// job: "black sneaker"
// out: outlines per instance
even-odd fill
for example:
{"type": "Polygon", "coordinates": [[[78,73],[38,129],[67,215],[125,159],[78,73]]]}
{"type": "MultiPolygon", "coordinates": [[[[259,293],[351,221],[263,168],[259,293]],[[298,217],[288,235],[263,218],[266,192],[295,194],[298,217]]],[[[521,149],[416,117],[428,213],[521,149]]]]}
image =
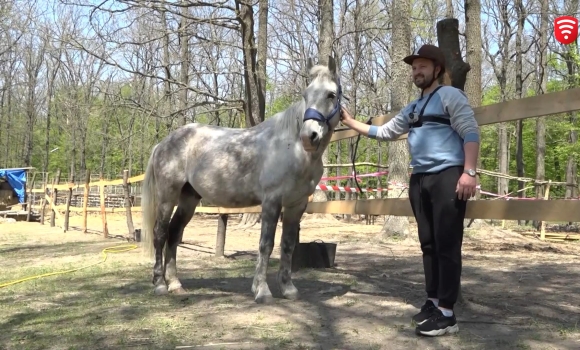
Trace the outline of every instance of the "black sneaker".
{"type": "Polygon", "coordinates": [[[430,318],[434,311],[438,309],[431,300],[427,300],[423,306],[421,307],[421,311],[417,314],[412,317],[412,321],[417,325],[420,325],[430,318]]]}
{"type": "Polygon", "coordinates": [[[459,332],[459,328],[456,319],[455,314],[449,317],[444,316],[441,310],[437,308],[433,313],[430,318],[421,324],[416,327],[416,333],[420,335],[429,336],[435,337],[443,335],[447,333],[451,334],[459,332]]]}

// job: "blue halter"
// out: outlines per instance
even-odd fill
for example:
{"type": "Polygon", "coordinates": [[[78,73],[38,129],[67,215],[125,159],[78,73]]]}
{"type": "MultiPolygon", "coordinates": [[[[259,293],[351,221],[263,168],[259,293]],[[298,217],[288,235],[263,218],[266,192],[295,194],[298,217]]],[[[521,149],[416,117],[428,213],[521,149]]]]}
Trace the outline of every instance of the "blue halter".
{"type": "Polygon", "coordinates": [[[328,116],[323,116],[320,112],[313,108],[309,108],[305,111],[303,121],[310,120],[315,120],[319,121],[324,122],[330,127],[329,123],[336,113],[340,111],[340,105],[342,94],[342,88],[339,80],[338,82],[337,101],[335,106],[328,116]]]}

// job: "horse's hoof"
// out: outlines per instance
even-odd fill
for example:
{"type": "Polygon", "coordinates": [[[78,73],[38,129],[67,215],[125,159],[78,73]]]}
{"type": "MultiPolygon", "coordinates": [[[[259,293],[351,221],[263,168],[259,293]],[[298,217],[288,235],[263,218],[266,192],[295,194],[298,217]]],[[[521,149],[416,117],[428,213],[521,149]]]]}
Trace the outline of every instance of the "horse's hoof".
{"type": "Polygon", "coordinates": [[[169,293],[173,293],[179,289],[183,289],[181,283],[179,282],[168,283],[168,289],[169,293]]]}
{"type": "Polygon", "coordinates": [[[294,287],[295,288],[291,289],[290,288],[286,291],[282,292],[283,296],[287,299],[291,300],[295,300],[299,299],[299,294],[298,290],[294,287]]]}
{"type": "Polygon", "coordinates": [[[157,295],[167,295],[168,293],[168,289],[166,285],[159,285],[155,287],[154,294],[157,295]]]}
{"type": "Polygon", "coordinates": [[[258,304],[269,304],[273,303],[274,299],[272,295],[270,294],[263,294],[255,297],[255,302],[258,304]]]}
{"type": "Polygon", "coordinates": [[[176,288],[170,291],[173,294],[180,295],[189,293],[182,287],[177,287],[179,288],[176,288]]]}

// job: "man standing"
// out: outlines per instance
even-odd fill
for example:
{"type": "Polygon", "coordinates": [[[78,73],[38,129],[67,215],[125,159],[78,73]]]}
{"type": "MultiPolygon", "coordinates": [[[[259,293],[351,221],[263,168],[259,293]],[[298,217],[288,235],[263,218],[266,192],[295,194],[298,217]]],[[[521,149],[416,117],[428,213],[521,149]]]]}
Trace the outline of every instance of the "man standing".
{"type": "Polygon", "coordinates": [[[371,126],[355,120],[346,109],[342,109],[342,123],[365,136],[380,140],[394,140],[408,132],[408,143],[411,156],[412,173],[409,186],[409,198],[418,227],[418,234],[422,252],[427,298],[419,313],[413,316],[413,321],[417,324],[416,332],[423,335],[434,336],[458,332],[458,326],[453,309],[458,296],[462,266],[461,253],[463,229],[467,200],[475,194],[476,182],[476,166],[479,149],[480,133],[473,111],[464,92],[454,87],[439,85],[445,71],[445,59],[441,49],[432,45],[424,45],[411,55],[404,58],[404,62],[411,66],[414,84],[421,89],[421,96],[406,106],[392,119],[381,126],[371,126]]]}

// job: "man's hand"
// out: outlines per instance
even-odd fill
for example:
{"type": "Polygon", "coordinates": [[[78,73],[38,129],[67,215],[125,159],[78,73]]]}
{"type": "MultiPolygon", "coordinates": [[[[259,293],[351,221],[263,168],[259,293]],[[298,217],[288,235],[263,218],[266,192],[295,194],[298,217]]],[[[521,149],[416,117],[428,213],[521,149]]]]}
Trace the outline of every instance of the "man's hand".
{"type": "Polygon", "coordinates": [[[355,120],[354,119],[348,110],[343,106],[341,106],[341,113],[340,118],[341,116],[341,121],[347,126],[351,127],[351,122],[355,120]]]}
{"type": "Polygon", "coordinates": [[[471,176],[467,174],[462,174],[457,184],[456,191],[457,195],[460,200],[467,200],[475,195],[476,191],[476,178],[471,176]]]}

